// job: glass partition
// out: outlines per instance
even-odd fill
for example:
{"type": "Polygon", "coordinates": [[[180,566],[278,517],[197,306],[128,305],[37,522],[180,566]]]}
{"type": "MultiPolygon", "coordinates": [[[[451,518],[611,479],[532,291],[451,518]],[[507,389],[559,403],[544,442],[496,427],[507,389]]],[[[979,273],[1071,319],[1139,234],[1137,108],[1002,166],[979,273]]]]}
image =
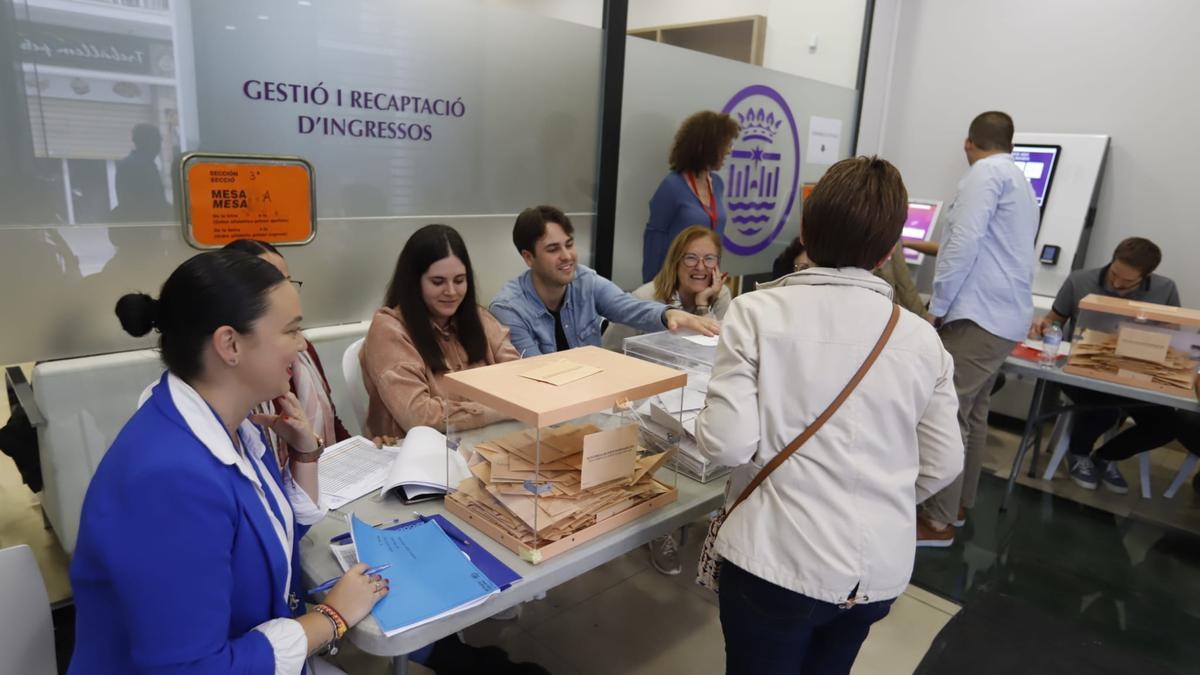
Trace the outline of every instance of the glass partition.
{"type": "Polygon", "coordinates": [[[151,346],[152,338],[134,340],[121,332],[111,308],[121,294],[137,289],[154,293],[175,265],[195,252],[184,243],[175,206],[175,163],[185,151],[299,155],[316,168],[318,231],[312,245],[284,250],[295,276],[303,279],[306,325],[327,325],[368,319],[380,299],[407,234],[430,221],[459,227],[473,252],[483,302],[525,267],[510,242],[514,214],[531,204],[553,203],[573,215],[582,252],[591,248],[601,64],[601,30],[512,8],[517,5],[460,0],[113,0],[0,0],[0,58],[9,61],[0,72],[0,265],[5,291],[0,297],[0,364],[151,346]]]}
{"type": "Polygon", "coordinates": [[[722,235],[725,250],[720,269],[734,275],[770,272],[772,261],[799,232],[802,183],[816,181],[833,161],[849,156],[858,96],[856,90],[637,37],[628,37],[623,105],[613,280],[630,290],[641,284],[642,240],[651,196],[668,171],[667,159],[677,127],[689,114],[703,109],[730,113],[743,129],[719,173],[725,184],[728,221],[722,235]]]}

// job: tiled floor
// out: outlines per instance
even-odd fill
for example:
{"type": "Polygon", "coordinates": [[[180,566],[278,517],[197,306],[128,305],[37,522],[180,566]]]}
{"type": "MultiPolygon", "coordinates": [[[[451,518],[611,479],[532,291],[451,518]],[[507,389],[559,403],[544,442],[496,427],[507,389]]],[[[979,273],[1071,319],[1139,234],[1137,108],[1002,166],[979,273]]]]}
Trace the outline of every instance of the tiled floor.
{"type": "MultiPolygon", "coordinates": [[[[969,607],[985,593],[1017,598],[1037,614],[1048,615],[1083,631],[1091,644],[1130,653],[1169,672],[1193,672],[1200,661],[1200,590],[1200,539],[1195,530],[1200,501],[1189,484],[1172,501],[1161,498],[1161,491],[1175,471],[1170,466],[1155,468],[1156,494],[1152,500],[1079,489],[1063,476],[1049,482],[1031,481],[1032,490],[1018,487],[1005,515],[998,512],[1005,481],[985,473],[977,504],[952,548],[919,550],[913,583],[969,607]]],[[[990,436],[995,466],[1004,466],[1003,477],[1007,477],[1016,435],[995,427],[990,436]]],[[[1168,450],[1158,450],[1156,462],[1182,459],[1168,450]]],[[[1126,461],[1127,477],[1136,478],[1136,462],[1126,461]]],[[[1047,645],[1047,649],[1060,649],[1062,645],[1047,645]]]]}

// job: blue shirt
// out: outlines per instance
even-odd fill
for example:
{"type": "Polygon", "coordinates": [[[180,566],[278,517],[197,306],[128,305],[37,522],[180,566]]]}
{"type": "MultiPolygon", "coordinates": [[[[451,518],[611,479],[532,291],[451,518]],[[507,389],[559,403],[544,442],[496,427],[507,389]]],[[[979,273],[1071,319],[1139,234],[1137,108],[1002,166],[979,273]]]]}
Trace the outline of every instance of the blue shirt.
{"type": "Polygon", "coordinates": [[[1010,155],[1002,153],[978,159],[959,183],[956,196],[950,207],[938,256],[929,312],[947,322],[963,319],[972,321],[991,334],[1008,340],[1021,341],[1027,334],[1033,317],[1032,288],[1035,240],[1039,223],[1039,210],[1030,184],[1010,155]]]}
{"type": "MultiPolygon", "coordinates": [[[[601,345],[601,319],[605,318],[612,322],[627,325],[646,332],[663,330],[666,304],[638,299],[620,289],[617,285],[583,265],[577,265],[576,276],[568,286],[559,313],[570,348],[601,345]]],[[[533,288],[531,272],[527,270],[520,276],[507,282],[491,303],[489,311],[509,329],[511,342],[523,357],[557,352],[554,318],[533,288]]]]}
{"type": "MultiPolygon", "coordinates": [[[[671,172],[663,179],[649,203],[650,215],[644,234],[642,276],[643,283],[650,281],[662,267],[670,244],[681,231],[692,225],[713,226],[706,204],[702,204],[691,188],[686,178],[678,172],[671,172]]],[[[724,200],[724,188],[722,178],[715,172],[709,172],[712,179],[712,189],[717,211],[717,222],[715,228],[718,232],[723,232],[727,215],[724,200]]]]}

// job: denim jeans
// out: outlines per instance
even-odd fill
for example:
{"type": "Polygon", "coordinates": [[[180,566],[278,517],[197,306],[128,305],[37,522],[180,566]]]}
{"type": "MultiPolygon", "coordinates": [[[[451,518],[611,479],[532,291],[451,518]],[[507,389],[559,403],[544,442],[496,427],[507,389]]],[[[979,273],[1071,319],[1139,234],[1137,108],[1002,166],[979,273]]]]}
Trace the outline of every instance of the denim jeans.
{"type": "Polygon", "coordinates": [[[778,586],[751,574],[726,561],[721,566],[719,601],[720,618],[725,641],[727,675],[845,675],[849,672],[872,625],[889,614],[893,600],[865,603],[846,608],[811,598],[778,586]]]}

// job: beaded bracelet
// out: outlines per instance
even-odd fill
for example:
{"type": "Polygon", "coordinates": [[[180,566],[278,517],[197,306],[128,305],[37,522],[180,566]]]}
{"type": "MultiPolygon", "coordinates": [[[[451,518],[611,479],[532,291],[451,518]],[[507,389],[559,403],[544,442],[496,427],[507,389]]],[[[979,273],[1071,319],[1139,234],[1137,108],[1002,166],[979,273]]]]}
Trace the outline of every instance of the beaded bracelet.
{"type": "Polygon", "coordinates": [[[327,604],[322,603],[314,606],[313,610],[324,615],[333,621],[336,625],[334,641],[339,640],[344,636],[348,629],[348,626],[342,616],[337,611],[327,604]]]}
{"type": "Polygon", "coordinates": [[[329,641],[325,642],[323,646],[318,651],[318,653],[332,655],[336,655],[338,651],[336,644],[336,638],[338,630],[338,625],[335,619],[323,612],[316,612],[321,615],[330,622],[332,630],[332,635],[329,641]]]}

